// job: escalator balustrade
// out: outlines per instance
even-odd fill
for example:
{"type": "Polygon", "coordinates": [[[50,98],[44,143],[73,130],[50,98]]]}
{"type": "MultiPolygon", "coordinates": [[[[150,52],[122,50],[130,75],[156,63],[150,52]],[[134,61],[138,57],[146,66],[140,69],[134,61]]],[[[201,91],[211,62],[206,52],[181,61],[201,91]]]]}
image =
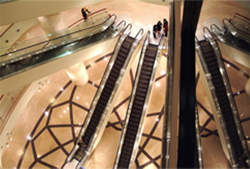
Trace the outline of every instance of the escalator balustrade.
{"type": "MultiPolygon", "coordinates": [[[[96,128],[98,125],[100,121],[102,115],[106,107],[116,83],[120,73],[120,71],[124,64],[130,51],[132,45],[135,40],[134,38],[128,36],[124,41],[119,50],[117,57],[111,70],[105,85],[102,91],[99,99],[96,106],[93,114],[84,134],[81,139],[84,144],[87,145],[89,144],[91,139],[95,132],[96,128]]],[[[83,156],[82,155],[81,158],[77,158],[82,160],[83,156]]],[[[84,155],[84,153],[81,154],[84,155]]]]}
{"type": "Polygon", "coordinates": [[[225,123],[226,129],[228,133],[231,145],[236,157],[236,163],[237,163],[239,167],[246,167],[247,165],[242,157],[243,155],[244,157],[244,150],[239,136],[234,118],[233,113],[227,94],[226,88],[225,88],[223,80],[217,60],[216,56],[212,47],[209,43],[208,41],[204,40],[199,42],[203,55],[205,61],[208,69],[211,74],[212,78],[212,81],[214,86],[220,109],[221,109],[222,117],[225,123]]]}
{"type": "Polygon", "coordinates": [[[126,132],[121,154],[120,159],[118,164],[118,168],[128,168],[133,150],[138,130],[139,125],[141,120],[141,116],[143,111],[143,108],[147,94],[151,76],[153,70],[153,66],[155,61],[155,58],[157,54],[158,46],[150,44],[147,48],[145,56],[143,60],[142,67],[139,77],[138,86],[137,86],[134,99],[131,112],[129,119],[128,126],[126,132]]]}

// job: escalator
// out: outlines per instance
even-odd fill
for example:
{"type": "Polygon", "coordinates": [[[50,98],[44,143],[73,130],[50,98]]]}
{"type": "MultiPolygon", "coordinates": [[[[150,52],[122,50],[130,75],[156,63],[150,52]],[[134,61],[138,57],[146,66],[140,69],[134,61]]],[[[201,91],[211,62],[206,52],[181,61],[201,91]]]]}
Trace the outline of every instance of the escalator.
{"type": "Polygon", "coordinates": [[[140,29],[135,37],[129,36],[131,27],[130,23],[125,30],[126,30],[120,38],[115,48],[115,52],[111,58],[107,68],[105,72],[98,90],[92,103],[88,116],[84,121],[84,125],[79,135],[78,142],[71,152],[70,155],[66,161],[69,162],[73,160],[78,160],[77,168],[79,168],[85,161],[91,152],[97,139],[97,137],[100,133],[101,128],[106,125],[104,122],[106,118],[108,118],[107,112],[111,109],[109,106],[115,96],[117,88],[118,88],[120,80],[124,74],[122,70],[125,70],[137,45],[141,38],[143,33],[143,29],[140,29]],[[128,31],[128,27],[130,28],[128,31]]]}
{"type": "Polygon", "coordinates": [[[238,38],[248,43],[250,43],[250,33],[244,30],[238,29],[234,24],[234,23],[229,20],[225,18],[224,20],[223,18],[223,23],[225,27],[231,34],[237,38],[238,38]]]}
{"type": "Polygon", "coordinates": [[[95,132],[95,130],[106,107],[116,83],[117,80],[119,76],[120,71],[124,64],[126,60],[132,44],[133,43],[135,39],[131,37],[127,37],[124,41],[121,47],[113,67],[107,80],[103,90],[100,97],[98,101],[92,117],[88,126],[85,132],[84,136],[82,136],[82,139],[85,144],[88,145],[91,138],[95,132]]]}
{"type": "Polygon", "coordinates": [[[235,13],[233,17],[230,21],[236,28],[242,31],[244,31],[250,34],[250,19],[247,17],[238,13],[235,13]]]}
{"type": "Polygon", "coordinates": [[[250,54],[250,43],[247,42],[241,39],[237,38],[230,33],[229,31],[220,29],[216,24],[212,24],[210,27],[211,32],[216,36],[219,41],[235,48],[248,54],[250,54]]]}
{"type": "Polygon", "coordinates": [[[116,17],[114,14],[102,23],[89,28],[83,29],[58,37],[49,40],[43,41],[33,45],[5,54],[1,55],[0,57],[3,57],[16,55],[16,57],[10,60],[7,60],[0,63],[0,80],[14,75],[25,71],[53,60],[58,59],[65,56],[83,49],[87,47],[92,44],[102,41],[106,40],[115,36],[121,32],[124,28],[124,26],[118,27],[114,30],[111,26],[115,21],[116,17]],[[30,49],[40,47],[40,49],[30,52],[30,49]],[[52,43],[52,45],[46,47],[47,43],[52,43]],[[53,43],[54,40],[57,43],[53,43]]]}
{"type": "Polygon", "coordinates": [[[249,167],[247,163],[247,159],[249,159],[248,151],[246,143],[244,139],[244,134],[240,123],[236,106],[233,99],[229,81],[227,75],[226,70],[222,61],[221,55],[218,47],[215,40],[213,40],[209,30],[206,28],[204,28],[204,34],[207,39],[196,42],[199,47],[199,57],[201,61],[205,74],[206,72],[206,77],[210,84],[210,89],[214,98],[213,99],[215,103],[218,114],[220,118],[219,120],[221,125],[228,149],[229,154],[232,167],[247,168],[249,167]]]}
{"type": "Polygon", "coordinates": [[[144,43],[144,44],[139,62],[135,79],[135,84],[132,92],[132,96],[128,107],[126,118],[126,123],[123,130],[119,146],[117,153],[116,159],[115,163],[114,168],[131,168],[136,155],[137,150],[140,140],[144,118],[146,114],[146,107],[150,94],[151,89],[154,79],[155,74],[155,70],[159,61],[161,51],[163,43],[163,36],[158,44],[152,44],[148,43],[150,34],[148,31],[148,35],[144,43]]]}

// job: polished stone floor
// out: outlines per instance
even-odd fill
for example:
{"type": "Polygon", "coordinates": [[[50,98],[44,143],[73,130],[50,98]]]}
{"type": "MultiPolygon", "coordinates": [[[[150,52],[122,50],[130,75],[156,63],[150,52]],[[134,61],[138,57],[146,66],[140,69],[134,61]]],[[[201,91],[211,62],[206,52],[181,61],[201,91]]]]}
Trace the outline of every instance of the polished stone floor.
{"type": "MultiPolygon", "coordinates": [[[[13,130],[12,138],[9,142],[9,147],[5,147],[2,159],[4,168],[60,168],[64,162],[75,142],[80,129],[88,111],[112,52],[112,51],[111,51],[84,61],[89,75],[89,81],[84,87],[77,87],[72,83],[64,70],[55,73],[47,77],[42,83],[39,90],[35,93],[21,114],[13,130]]],[[[162,119],[166,84],[165,71],[167,61],[166,56],[167,51],[163,50],[159,66],[156,73],[156,78],[152,92],[142,137],[134,167],[137,168],[159,168],[160,164],[162,131],[162,119]]],[[[114,161],[122,127],[122,122],[125,116],[138,62],[138,57],[133,64],[129,74],[126,78],[126,86],[124,86],[118,98],[101,140],[87,162],[84,165],[85,168],[113,168],[114,161]]],[[[208,100],[197,67],[197,87],[196,89],[200,122],[202,140],[204,163],[204,168],[230,168],[222,149],[216,127],[208,100]]],[[[123,2],[119,3],[110,2],[100,3],[94,6],[88,6],[93,11],[106,7],[110,13],[121,14],[125,14],[133,20],[150,27],[165,16],[168,18],[168,14],[169,6],[161,6],[153,4],[135,1],[130,3],[123,2]]],[[[237,106],[248,143],[250,148],[250,98],[244,91],[244,86],[250,75],[250,69],[243,66],[235,62],[226,56],[222,56],[224,57],[227,70],[237,106]]],[[[233,2],[228,3],[216,1],[209,2],[205,1],[203,5],[199,23],[201,23],[215,16],[220,19],[232,17],[235,12],[240,12],[249,16],[249,13],[233,2]]],[[[80,16],[79,9],[65,12],[65,16],[71,16],[67,18],[67,23],[74,22],[80,16]]]]}

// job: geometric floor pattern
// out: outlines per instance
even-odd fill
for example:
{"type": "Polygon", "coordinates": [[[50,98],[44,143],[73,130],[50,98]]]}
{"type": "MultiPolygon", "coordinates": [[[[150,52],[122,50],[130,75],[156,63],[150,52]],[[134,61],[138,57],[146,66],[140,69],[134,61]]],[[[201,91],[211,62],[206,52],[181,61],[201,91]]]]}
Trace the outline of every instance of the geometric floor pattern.
{"type": "MultiPolygon", "coordinates": [[[[19,160],[16,168],[21,168],[24,160],[29,160],[29,166],[26,168],[42,168],[46,167],[53,168],[61,168],[64,164],[64,162],[76,142],[80,130],[83,125],[83,120],[87,115],[89,108],[80,102],[76,92],[79,92],[77,87],[69,80],[64,86],[56,95],[50,104],[46,108],[31,133],[25,145],[23,154],[19,160]],[[40,150],[40,146],[47,146],[43,144],[44,138],[54,143],[47,149],[40,150]],[[68,98],[60,99],[65,92],[70,92],[70,97],[68,98]],[[68,120],[60,121],[60,116],[68,116],[68,120]],[[62,165],[55,165],[54,162],[60,160],[62,165]],[[62,137],[56,133],[63,133],[68,137],[62,137]]],[[[152,168],[160,168],[160,161],[161,153],[156,156],[152,156],[150,152],[146,151],[146,148],[149,143],[157,144],[161,145],[162,137],[154,134],[156,130],[162,130],[159,126],[162,121],[164,107],[162,105],[159,111],[152,112],[148,112],[147,119],[154,119],[155,121],[147,132],[143,131],[142,137],[135,162],[136,168],[143,168],[149,166],[152,168]],[[140,160],[140,156],[144,156],[147,160],[140,160]]],[[[210,124],[214,122],[213,114],[204,105],[199,102],[199,97],[197,97],[197,103],[200,115],[204,113],[207,117],[205,121],[201,122],[200,127],[201,137],[207,138],[213,135],[217,137],[218,133],[214,125],[210,124]]],[[[127,97],[114,106],[112,116],[112,120],[109,121],[106,128],[112,128],[118,131],[122,130],[125,117],[120,114],[123,114],[121,107],[128,104],[131,95],[127,97]]],[[[228,65],[238,71],[247,79],[249,79],[249,75],[242,71],[235,65],[227,60],[224,59],[225,64],[228,65]]],[[[89,79],[88,86],[96,91],[99,85],[90,80],[89,79]]],[[[235,92],[233,97],[238,97],[241,95],[245,94],[244,88],[235,92]]],[[[161,80],[166,81],[166,73],[156,77],[156,82],[161,80]]],[[[95,65],[107,58],[113,53],[111,53],[96,60],[95,65]]],[[[133,87],[134,73],[131,68],[130,73],[130,82],[133,87]]],[[[250,117],[242,117],[241,122],[242,124],[250,122],[250,117]]],[[[196,80],[197,84],[198,84],[200,80],[198,72],[196,80]]],[[[89,70],[91,64],[85,67],[89,70]]],[[[159,148],[158,153],[162,150],[159,148]]],[[[245,138],[249,140],[250,138],[245,138]]]]}

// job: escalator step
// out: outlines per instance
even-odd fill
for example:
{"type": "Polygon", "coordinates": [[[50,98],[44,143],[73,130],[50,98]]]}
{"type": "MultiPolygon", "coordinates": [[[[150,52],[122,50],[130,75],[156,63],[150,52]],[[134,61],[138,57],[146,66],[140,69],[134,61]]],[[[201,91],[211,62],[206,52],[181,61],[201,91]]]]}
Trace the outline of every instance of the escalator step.
{"type": "Polygon", "coordinates": [[[126,135],[137,135],[137,130],[132,129],[134,128],[128,127],[127,130],[126,135]]]}
{"type": "Polygon", "coordinates": [[[138,83],[143,84],[144,84],[148,85],[149,81],[149,80],[142,79],[140,78],[138,83]]]}
{"type": "Polygon", "coordinates": [[[122,53],[126,55],[128,54],[129,50],[125,48],[121,47],[119,53],[121,52],[122,53]]]}
{"type": "Polygon", "coordinates": [[[130,125],[129,128],[131,131],[136,131],[136,133],[138,129],[139,128],[132,125],[130,125]]]}
{"type": "Polygon", "coordinates": [[[138,119],[138,121],[141,117],[141,111],[137,111],[139,112],[132,112],[130,116],[131,118],[138,119]]]}
{"type": "Polygon", "coordinates": [[[111,80],[112,82],[116,82],[117,78],[110,76],[109,75],[108,80],[111,80]]]}
{"type": "Polygon", "coordinates": [[[126,137],[124,140],[124,142],[132,144],[134,144],[134,140],[131,139],[126,137]]]}
{"type": "Polygon", "coordinates": [[[138,101],[144,102],[145,98],[141,97],[135,97],[135,100],[140,100],[138,101]]]}
{"type": "Polygon", "coordinates": [[[116,59],[115,64],[120,66],[121,68],[124,64],[124,62],[122,62],[118,60],[117,61],[116,59]]]}
{"type": "Polygon", "coordinates": [[[145,61],[152,62],[153,63],[155,59],[153,59],[149,57],[146,57],[145,55],[144,59],[145,61]]]}
{"type": "Polygon", "coordinates": [[[149,76],[141,75],[140,76],[141,79],[149,80],[151,78],[149,76]]]}
{"type": "Polygon", "coordinates": [[[138,92],[136,93],[136,97],[140,97],[145,98],[146,97],[146,93],[142,93],[138,92]]]}
{"type": "Polygon", "coordinates": [[[145,103],[139,100],[134,100],[134,104],[139,106],[143,106],[144,104],[145,103]]]}
{"type": "Polygon", "coordinates": [[[142,75],[151,76],[152,73],[149,71],[142,71],[141,73],[142,75]]]}
{"type": "Polygon", "coordinates": [[[139,82],[138,87],[146,89],[149,88],[147,87],[149,86],[144,84],[140,83],[139,82]]]}
{"type": "Polygon", "coordinates": [[[138,119],[136,118],[130,118],[130,121],[133,123],[138,123],[138,125],[140,121],[139,117],[138,119]]]}
{"type": "Polygon", "coordinates": [[[152,69],[151,67],[150,67],[142,67],[142,71],[150,71],[151,73],[152,69]]]}
{"type": "Polygon", "coordinates": [[[143,64],[143,66],[152,67],[153,67],[154,63],[150,62],[145,62],[144,60],[143,64]]]}
{"type": "Polygon", "coordinates": [[[100,106],[98,106],[94,109],[97,109],[95,110],[102,113],[104,111],[104,107],[100,106]]]}

